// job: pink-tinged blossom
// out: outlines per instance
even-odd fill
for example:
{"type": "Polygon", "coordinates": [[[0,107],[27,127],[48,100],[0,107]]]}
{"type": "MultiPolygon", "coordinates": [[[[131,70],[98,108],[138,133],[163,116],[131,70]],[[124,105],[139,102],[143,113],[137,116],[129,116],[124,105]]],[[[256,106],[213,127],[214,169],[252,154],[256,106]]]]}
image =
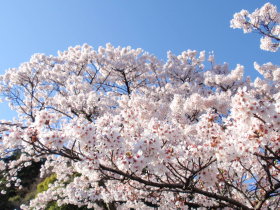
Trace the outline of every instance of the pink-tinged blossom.
{"type": "Polygon", "coordinates": [[[250,13],[246,10],[242,10],[238,13],[235,13],[230,26],[235,29],[242,29],[244,33],[249,33],[254,31],[259,32],[262,36],[260,40],[260,48],[267,51],[276,52],[279,47],[279,39],[280,41],[279,34],[280,14],[277,10],[277,7],[269,3],[264,4],[260,9],[256,9],[253,13],[250,13]]]}

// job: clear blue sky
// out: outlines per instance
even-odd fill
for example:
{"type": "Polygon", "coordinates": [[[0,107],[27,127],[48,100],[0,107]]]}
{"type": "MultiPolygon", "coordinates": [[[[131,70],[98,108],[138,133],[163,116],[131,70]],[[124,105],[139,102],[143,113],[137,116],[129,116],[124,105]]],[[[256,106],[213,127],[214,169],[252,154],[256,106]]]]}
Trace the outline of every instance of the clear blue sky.
{"type": "MultiPolygon", "coordinates": [[[[70,46],[80,45],[86,42],[96,48],[109,42],[116,46],[125,46],[129,45],[135,48],[142,48],[162,59],[166,58],[166,52],[170,50],[177,54],[188,49],[214,51],[218,62],[228,62],[233,69],[237,63],[245,65],[246,75],[256,76],[253,66],[253,62],[265,63],[271,61],[278,64],[279,54],[259,50],[259,36],[255,34],[245,34],[240,30],[234,30],[229,27],[229,23],[234,13],[246,8],[251,12],[260,7],[268,1],[260,0],[185,0],[78,0],[5,0],[0,2],[0,73],[3,74],[7,68],[18,67],[20,63],[28,61],[31,55],[35,53],[55,54],[59,50],[65,50],[70,46]]],[[[0,119],[10,119],[12,115],[5,104],[1,104],[0,109],[0,119]]],[[[279,0],[271,1],[280,8],[279,0]]]]}

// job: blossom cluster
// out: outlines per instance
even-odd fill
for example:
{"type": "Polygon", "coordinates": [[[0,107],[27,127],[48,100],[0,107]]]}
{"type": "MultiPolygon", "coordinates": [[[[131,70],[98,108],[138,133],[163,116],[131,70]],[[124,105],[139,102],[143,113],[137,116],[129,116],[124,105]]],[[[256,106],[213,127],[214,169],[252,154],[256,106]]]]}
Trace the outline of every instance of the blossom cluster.
{"type": "Polygon", "coordinates": [[[234,13],[234,17],[231,21],[231,27],[236,28],[243,29],[243,33],[249,33],[253,31],[256,31],[263,35],[260,40],[261,44],[260,43],[260,48],[264,50],[275,52],[279,49],[280,31],[280,14],[277,10],[276,6],[269,3],[264,4],[260,9],[256,9],[253,13],[250,13],[246,10],[242,10],[238,13],[234,13]]]}

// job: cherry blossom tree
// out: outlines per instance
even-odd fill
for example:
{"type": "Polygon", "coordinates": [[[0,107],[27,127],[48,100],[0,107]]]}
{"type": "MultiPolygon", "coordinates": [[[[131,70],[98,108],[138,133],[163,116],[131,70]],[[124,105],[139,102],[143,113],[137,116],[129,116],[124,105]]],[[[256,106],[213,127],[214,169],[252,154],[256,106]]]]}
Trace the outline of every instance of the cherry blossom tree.
{"type": "MultiPolygon", "coordinates": [[[[212,53],[206,59],[206,53],[188,50],[177,56],[168,51],[166,63],[141,49],[114,47],[109,44],[96,50],[86,44],[82,46],[72,47],[56,56],[40,54],[33,55],[29,61],[7,71],[1,78],[0,91],[10,103],[11,108],[19,113],[18,119],[13,121],[1,121],[0,166],[1,175],[6,178],[0,185],[16,188],[21,186],[21,181],[16,174],[33,162],[45,161],[41,169],[41,177],[55,173],[56,179],[47,190],[41,193],[27,205],[22,205],[21,209],[44,209],[50,201],[56,201],[59,205],[70,204],[97,209],[147,209],[151,208],[168,209],[219,209],[280,209],[280,91],[280,67],[271,63],[254,65],[263,77],[252,80],[243,76],[244,68],[241,64],[230,70],[227,64],[217,64],[212,53]],[[20,151],[20,156],[17,160],[2,161],[15,151],[20,151]]],[[[241,28],[246,32],[257,31],[262,34],[261,49],[276,51],[279,46],[279,14],[274,6],[268,3],[251,14],[244,10],[235,14],[231,24],[232,28],[241,28]]]]}
{"type": "Polygon", "coordinates": [[[277,7],[267,2],[262,8],[256,10],[251,14],[246,10],[242,10],[234,15],[234,19],[232,19],[231,24],[231,28],[236,28],[243,29],[243,33],[249,33],[255,31],[262,35],[260,48],[264,50],[275,52],[279,49],[280,33],[280,15],[277,11],[277,7]]]}

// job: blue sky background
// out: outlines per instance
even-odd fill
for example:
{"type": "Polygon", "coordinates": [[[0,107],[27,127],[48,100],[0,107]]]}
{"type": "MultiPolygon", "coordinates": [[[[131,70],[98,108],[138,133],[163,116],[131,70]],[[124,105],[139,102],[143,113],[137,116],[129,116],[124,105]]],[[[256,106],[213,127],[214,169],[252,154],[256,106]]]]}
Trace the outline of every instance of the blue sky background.
{"type": "MultiPolygon", "coordinates": [[[[261,64],[270,61],[279,64],[279,53],[273,53],[260,50],[259,45],[259,36],[255,34],[245,34],[240,30],[234,30],[229,27],[233,14],[245,8],[251,12],[260,7],[268,1],[262,0],[235,0],[229,1],[221,0],[115,0],[15,0],[0,1],[0,74],[4,73],[6,69],[19,66],[23,62],[28,61],[33,53],[56,54],[58,50],[63,51],[69,47],[86,43],[96,48],[109,42],[116,46],[125,46],[129,45],[135,48],[142,48],[164,60],[166,56],[166,52],[170,50],[176,54],[188,49],[214,51],[217,63],[229,62],[231,68],[235,68],[238,63],[245,66],[246,75],[256,77],[256,73],[253,67],[253,62],[257,61],[261,64]]],[[[5,103],[0,105],[0,119],[10,119],[14,116],[5,103]]],[[[280,0],[274,0],[270,2],[280,7],[280,0]]]]}

